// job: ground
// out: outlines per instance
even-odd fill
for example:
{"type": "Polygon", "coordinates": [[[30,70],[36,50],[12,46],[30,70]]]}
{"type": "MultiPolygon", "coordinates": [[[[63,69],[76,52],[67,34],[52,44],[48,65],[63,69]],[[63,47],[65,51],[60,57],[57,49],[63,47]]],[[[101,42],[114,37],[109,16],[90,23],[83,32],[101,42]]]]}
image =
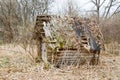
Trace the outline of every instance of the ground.
{"type": "Polygon", "coordinates": [[[32,62],[28,55],[24,50],[25,49],[20,48],[20,46],[2,45],[0,47],[0,80],[119,80],[120,78],[120,57],[119,55],[115,55],[108,53],[102,53],[100,59],[100,64],[95,66],[91,66],[87,64],[82,65],[78,68],[79,67],[69,67],[69,66],[65,68],[61,69],[52,67],[48,70],[45,70],[43,67],[43,63],[36,63],[32,62]]]}

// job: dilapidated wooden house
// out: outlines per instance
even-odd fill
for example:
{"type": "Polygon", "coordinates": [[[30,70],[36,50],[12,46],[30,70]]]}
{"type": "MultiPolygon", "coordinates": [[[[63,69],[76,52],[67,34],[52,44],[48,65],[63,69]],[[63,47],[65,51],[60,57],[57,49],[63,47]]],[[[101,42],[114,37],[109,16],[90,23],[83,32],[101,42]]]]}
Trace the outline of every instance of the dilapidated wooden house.
{"type": "Polygon", "coordinates": [[[39,58],[43,60],[46,63],[51,63],[56,65],[57,67],[63,65],[78,65],[83,64],[87,61],[85,59],[87,58],[89,63],[93,65],[96,64],[98,64],[100,51],[101,51],[101,46],[103,43],[103,37],[100,29],[98,24],[93,20],[86,18],[77,17],[63,16],[42,15],[41,15],[40,15],[36,17],[36,22],[34,30],[34,36],[33,34],[34,39],[38,42],[38,54],[39,58]],[[97,54],[97,58],[96,56],[97,54]]]}

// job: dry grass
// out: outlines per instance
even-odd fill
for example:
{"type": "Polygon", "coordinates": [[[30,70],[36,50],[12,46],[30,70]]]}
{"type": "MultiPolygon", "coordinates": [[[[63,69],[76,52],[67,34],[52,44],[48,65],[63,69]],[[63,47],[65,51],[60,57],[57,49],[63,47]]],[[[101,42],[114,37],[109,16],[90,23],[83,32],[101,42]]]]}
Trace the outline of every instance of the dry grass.
{"type": "Polygon", "coordinates": [[[18,45],[16,46],[14,46],[10,44],[11,45],[4,45],[0,46],[0,80],[119,80],[120,78],[120,60],[120,56],[116,56],[112,54],[111,55],[108,53],[101,54],[101,58],[100,59],[101,61],[99,65],[95,66],[90,66],[86,64],[84,65],[82,65],[78,68],[69,66],[63,69],[59,69],[52,67],[48,70],[44,70],[43,67],[43,63],[36,63],[38,64],[33,63],[33,62],[28,55],[28,51],[26,51],[18,45]]]}

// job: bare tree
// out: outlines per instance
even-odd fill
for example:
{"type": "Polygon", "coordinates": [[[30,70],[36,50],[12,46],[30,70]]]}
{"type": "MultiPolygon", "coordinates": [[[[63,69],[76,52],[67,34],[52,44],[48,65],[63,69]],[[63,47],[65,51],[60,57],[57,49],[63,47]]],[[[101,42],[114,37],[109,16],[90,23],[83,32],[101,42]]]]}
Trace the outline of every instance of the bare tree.
{"type": "MultiPolygon", "coordinates": [[[[95,5],[96,9],[95,11],[97,14],[97,22],[99,23],[100,11],[101,6],[99,6],[103,4],[100,3],[100,0],[91,0],[91,2],[95,5]]],[[[104,0],[104,1],[105,1],[106,0],[104,0]]]]}
{"type": "Polygon", "coordinates": [[[114,7],[116,8],[115,9],[112,14],[113,15],[114,15],[120,12],[120,1],[116,0],[110,0],[108,6],[106,6],[107,9],[108,7],[107,12],[105,16],[106,19],[110,13],[110,10],[114,7]],[[117,7],[115,7],[115,6],[116,6],[117,7]]]}
{"type": "MultiPolygon", "coordinates": [[[[54,0],[0,0],[0,21],[4,27],[5,40],[7,40],[7,42],[11,42],[15,35],[16,35],[16,31],[18,31],[18,30],[17,26],[19,25],[25,28],[24,30],[28,29],[27,28],[28,27],[33,24],[35,23],[35,19],[37,15],[41,14],[45,14],[49,13],[49,10],[51,6],[50,6],[54,0]]],[[[23,31],[25,32],[27,31],[23,31]]]]}
{"type": "Polygon", "coordinates": [[[116,41],[119,42],[119,38],[118,34],[120,30],[119,25],[119,21],[120,7],[120,1],[118,0],[92,0],[90,1],[94,4],[95,8],[94,10],[90,10],[95,13],[94,16],[94,17],[97,16],[96,19],[97,22],[100,23],[101,29],[102,29],[105,41],[106,42],[116,41]]]}
{"type": "Polygon", "coordinates": [[[15,10],[16,6],[14,1],[10,0],[4,0],[0,1],[0,9],[1,7],[0,12],[0,20],[4,26],[4,38],[6,42],[11,42],[13,38],[14,30],[13,32],[13,27],[12,27],[14,23],[15,25],[17,18],[17,17],[15,13],[15,10]]]}
{"type": "Polygon", "coordinates": [[[95,6],[95,10],[91,10],[94,11],[95,11],[97,15],[97,20],[98,24],[100,22],[99,19],[100,21],[100,16],[101,16],[106,19],[109,18],[114,15],[120,12],[120,1],[118,0],[91,0],[91,1],[94,5],[95,6]],[[114,10],[111,9],[115,8],[114,9],[114,10]]]}

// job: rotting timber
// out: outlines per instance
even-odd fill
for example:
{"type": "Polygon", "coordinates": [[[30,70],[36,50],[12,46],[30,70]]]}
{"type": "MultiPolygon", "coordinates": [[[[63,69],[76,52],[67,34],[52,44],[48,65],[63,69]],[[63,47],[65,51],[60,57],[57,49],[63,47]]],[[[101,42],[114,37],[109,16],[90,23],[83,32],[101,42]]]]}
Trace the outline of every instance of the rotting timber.
{"type": "Polygon", "coordinates": [[[43,26],[43,22],[49,22],[50,20],[50,16],[48,15],[40,15],[42,16],[37,16],[36,21],[36,23],[34,29],[33,37],[36,41],[37,47],[38,48],[37,51],[38,49],[37,53],[36,62],[40,62],[41,60],[42,49],[42,45],[43,37],[45,37],[45,34],[43,28],[44,24],[43,26]]]}
{"type": "Polygon", "coordinates": [[[38,17],[37,15],[36,23],[34,31],[34,38],[38,43],[38,60],[42,58],[42,54],[44,54],[44,57],[48,57],[44,59],[46,60],[41,59],[46,62],[48,62],[47,61],[54,64],[58,67],[59,67],[62,65],[76,65],[84,64],[86,60],[85,59],[90,57],[87,56],[92,56],[91,59],[87,59],[89,60],[89,64],[92,65],[98,64],[99,60],[99,56],[101,48],[101,46],[103,43],[103,37],[98,25],[97,26],[96,22],[86,18],[71,17],[67,16],[61,18],[60,16],[41,15],[39,15],[38,17]],[[45,28],[49,28],[47,27],[48,25],[50,29],[52,26],[54,30],[50,33],[48,29],[48,34],[45,30],[45,28]],[[54,40],[53,39],[51,35],[52,32],[53,35],[57,35],[58,33],[61,34],[57,37],[58,39],[54,40]],[[58,44],[58,42],[60,46],[53,47],[52,49],[48,47],[44,47],[47,46],[49,46],[58,44]],[[59,39],[62,35],[63,40],[61,42],[59,39]],[[70,45],[68,44],[72,44],[72,46],[70,45]],[[45,54],[44,53],[47,53],[47,55],[45,54]],[[59,29],[54,29],[57,28],[59,29]],[[69,42],[71,43],[66,43],[69,42]],[[97,54],[97,58],[96,56],[97,54]],[[59,27],[56,27],[57,26],[59,27]],[[47,35],[49,36],[46,36],[47,35]]]}

